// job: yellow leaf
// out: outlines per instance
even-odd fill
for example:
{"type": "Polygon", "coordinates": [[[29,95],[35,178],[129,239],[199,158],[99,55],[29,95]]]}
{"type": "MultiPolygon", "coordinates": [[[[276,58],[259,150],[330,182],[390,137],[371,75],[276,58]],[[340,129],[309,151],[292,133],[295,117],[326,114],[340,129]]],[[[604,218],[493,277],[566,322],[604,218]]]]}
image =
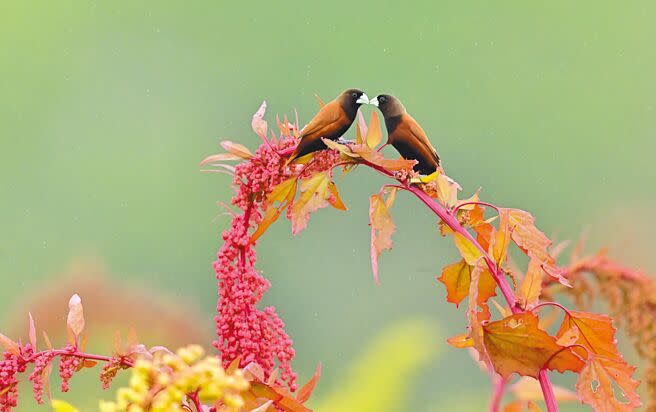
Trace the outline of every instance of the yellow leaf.
{"type": "Polygon", "coordinates": [[[457,196],[458,192],[461,188],[459,184],[449,177],[443,174],[438,174],[435,179],[437,184],[437,192],[438,198],[445,206],[449,207],[453,207],[457,205],[458,201],[457,196]]]}
{"type": "Polygon", "coordinates": [[[327,172],[317,173],[308,179],[301,181],[301,194],[296,202],[292,206],[292,214],[291,218],[292,224],[292,231],[295,236],[297,234],[306,227],[311,213],[327,205],[327,200],[330,195],[328,188],[330,180],[327,172]]]}
{"type": "Polygon", "coordinates": [[[382,134],[380,126],[379,118],[377,112],[373,111],[368,131],[366,137],[366,143],[369,148],[375,148],[380,142],[382,138],[382,134]]]}
{"type": "MultiPolygon", "coordinates": [[[[437,279],[447,287],[447,301],[456,304],[457,307],[464,298],[468,296],[470,288],[471,276],[473,270],[473,266],[469,265],[464,259],[460,261],[445,267],[442,272],[442,276],[437,279]]],[[[484,304],[490,297],[495,295],[496,283],[489,271],[483,270],[478,283],[477,303],[484,304]]]]}
{"type": "Polygon", "coordinates": [[[55,399],[52,399],[51,404],[52,407],[54,412],[79,412],[79,410],[68,403],[64,401],[55,399]]]}
{"type": "Polygon", "coordinates": [[[267,197],[267,203],[271,204],[277,201],[283,203],[286,199],[287,201],[291,191],[295,192],[297,185],[298,181],[297,177],[292,177],[282,182],[273,188],[273,189],[267,197]]]}
{"type": "Polygon", "coordinates": [[[459,251],[461,255],[468,264],[474,266],[477,262],[482,256],[482,252],[469,240],[459,233],[454,232],[454,240],[455,244],[459,251]]]}
{"type": "Polygon", "coordinates": [[[521,284],[517,295],[521,307],[525,309],[531,309],[539,303],[539,299],[542,289],[542,281],[544,272],[540,263],[535,259],[531,259],[529,263],[527,272],[521,284]]]}

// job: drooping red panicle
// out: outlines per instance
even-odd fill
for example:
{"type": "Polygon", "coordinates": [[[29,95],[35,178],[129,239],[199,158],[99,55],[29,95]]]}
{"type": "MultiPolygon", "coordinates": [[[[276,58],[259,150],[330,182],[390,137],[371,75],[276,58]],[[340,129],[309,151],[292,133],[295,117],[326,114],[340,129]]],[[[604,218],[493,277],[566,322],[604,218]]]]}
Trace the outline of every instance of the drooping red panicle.
{"type": "MultiPolygon", "coordinates": [[[[218,337],[213,344],[220,351],[225,367],[240,356],[240,367],[255,362],[261,366],[268,378],[278,363],[281,371],[279,379],[287,384],[293,392],[296,388],[296,375],[291,368],[291,362],[295,354],[291,340],[284,329],[284,323],[277,314],[274,307],[258,308],[258,304],[270,284],[254,267],[256,259],[255,243],[251,241],[250,233],[261,221],[267,206],[266,197],[277,185],[292,176],[290,168],[284,166],[286,159],[278,154],[295,146],[295,139],[281,135],[279,139],[262,144],[251,158],[235,167],[233,182],[236,192],[230,203],[242,210],[241,214],[233,216],[231,227],[222,234],[223,243],[214,265],[219,286],[216,323],[218,337]]],[[[313,173],[319,170],[330,170],[338,159],[338,155],[331,151],[317,152],[312,163],[302,173],[313,173]]],[[[299,165],[292,167],[301,168],[306,166],[299,165]]]]}

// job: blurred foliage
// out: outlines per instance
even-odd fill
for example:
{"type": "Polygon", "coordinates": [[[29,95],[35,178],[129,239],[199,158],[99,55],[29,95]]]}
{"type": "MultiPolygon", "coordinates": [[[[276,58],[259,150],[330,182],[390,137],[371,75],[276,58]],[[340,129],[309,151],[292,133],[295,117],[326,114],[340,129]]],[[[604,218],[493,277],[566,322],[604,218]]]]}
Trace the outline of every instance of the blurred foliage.
{"type": "MultiPolygon", "coordinates": [[[[575,238],[589,225],[590,250],[604,244],[625,264],[656,272],[648,245],[656,225],[647,215],[656,205],[652,160],[656,145],[656,92],[655,3],[647,0],[628,2],[451,2],[419,1],[410,6],[396,2],[231,2],[77,1],[45,2],[6,0],[0,3],[0,87],[3,103],[0,113],[0,277],[1,326],[13,322],[10,314],[30,311],[25,293],[57,280],[63,266],[78,257],[102,256],[117,282],[142,285],[144,295],[166,294],[204,314],[200,321],[211,333],[216,298],[211,262],[220,243],[219,232],[229,221],[213,203],[230,197],[227,177],[198,174],[198,161],[215,150],[219,138],[230,138],[253,148],[259,139],[250,132],[250,117],[264,98],[269,101],[269,113],[291,113],[297,107],[302,124],[316,111],[315,92],[327,100],[346,87],[358,86],[372,95],[385,91],[398,95],[425,129],[444,160],[446,169],[469,193],[483,185],[482,195],[498,204],[531,210],[547,234],[558,232],[558,238],[575,238]]],[[[303,234],[293,239],[285,223],[272,228],[260,242],[259,266],[274,284],[264,299],[277,307],[295,341],[301,378],[309,376],[319,360],[326,368],[316,395],[327,394],[364,340],[399,319],[420,315],[442,322],[445,336],[463,332],[461,319],[444,300],[445,293],[434,279],[443,265],[454,260],[455,250],[437,237],[432,219],[415,200],[400,195],[393,213],[397,227],[394,250],[381,257],[381,287],[373,286],[369,266],[368,194],[377,191],[380,180],[371,172],[357,169],[358,178],[337,182],[350,212],[321,211],[303,234]]],[[[409,410],[455,410],[433,406],[437,400],[467,409],[472,397],[487,399],[488,381],[462,353],[428,364],[413,381],[415,391],[434,394],[433,404],[411,396],[409,410]]],[[[71,382],[74,393],[94,395],[95,381],[77,377],[71,382]]],[[[435,351],[445,343],[434,341],[435,351]]]]}
{"type": "Polygon", "coordinates": [[[323,398],[314,405],[315,410],[323,412],[356,411],[371,411],[386,412],[407,410],[409,399],[415,388],[413,382],[418,372],[425,368],[428,360],[436,358],[439,352],[432,343],[437,341],[439,327],[435,323],[420,319],[409,319],[392,324],[360,348],[358,357],[350,362],[349,366],[342,371],[340,382],[323,398]]]}

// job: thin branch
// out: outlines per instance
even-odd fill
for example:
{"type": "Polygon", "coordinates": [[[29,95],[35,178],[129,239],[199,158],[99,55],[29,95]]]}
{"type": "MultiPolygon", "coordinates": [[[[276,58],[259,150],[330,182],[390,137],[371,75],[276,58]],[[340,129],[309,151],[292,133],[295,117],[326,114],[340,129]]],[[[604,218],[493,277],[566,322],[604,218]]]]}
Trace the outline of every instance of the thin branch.
{"type": "Polygon", "coordinates": [[[501,403],[505,390],[507,382],[506,380],[498,375],[496,375],[494,384],[495,388],[490,404],[489,412],[499,412],[501,407],[501,403]]]}

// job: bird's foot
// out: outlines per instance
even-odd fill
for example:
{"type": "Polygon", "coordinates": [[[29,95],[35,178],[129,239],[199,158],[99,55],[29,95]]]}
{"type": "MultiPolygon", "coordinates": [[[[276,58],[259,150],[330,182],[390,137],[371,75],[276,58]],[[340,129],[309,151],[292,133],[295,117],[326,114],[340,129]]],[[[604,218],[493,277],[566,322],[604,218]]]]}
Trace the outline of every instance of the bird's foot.
{"type": "Polygon", "coordinates": [[[343,145],[347,145],[355,143],[355,141],[354,140],[350,140],[342,139],[341,137],[337,139],[336,142],[343,145]]]}

